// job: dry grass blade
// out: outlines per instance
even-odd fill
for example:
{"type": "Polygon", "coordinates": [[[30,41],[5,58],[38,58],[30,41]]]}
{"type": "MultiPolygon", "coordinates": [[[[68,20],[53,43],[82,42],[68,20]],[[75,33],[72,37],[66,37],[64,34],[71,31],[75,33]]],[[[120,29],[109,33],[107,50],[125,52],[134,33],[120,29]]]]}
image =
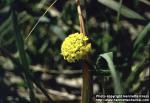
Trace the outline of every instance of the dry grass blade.
{"type": "Polygon", "coordinates": [[[49,10],[57,1],[58,0],[55,0],[47,9],[39,19],[31,30],[25,39],[26,40],[27,40],[36,27],[39,23],[40,21],[45,15],[49,10]]]}

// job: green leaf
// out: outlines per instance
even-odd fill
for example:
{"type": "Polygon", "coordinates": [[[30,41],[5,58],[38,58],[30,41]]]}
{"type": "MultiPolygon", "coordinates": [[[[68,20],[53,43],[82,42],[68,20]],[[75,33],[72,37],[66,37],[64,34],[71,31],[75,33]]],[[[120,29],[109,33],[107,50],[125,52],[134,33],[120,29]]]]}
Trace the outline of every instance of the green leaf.
{"type": "MultiPolygon", "coordinates": [[[[122,15],[128,18],[133,19],[145,20],[144,17],[132,10],[123,5],[122,6],[120,11],[121,15],[122,15]]],[[[99,0],[97,1],[104,5],[117,12],[119,11],[120,5],[119,3],[113,0],[99,0]]]]}
{"type": "Polygon", "coordinates": [[[119,74],[117,72],[113,63],[113,59],[112,61],[113,57],[113,53],[111,52],[108,53],[100,54],[100,57],[104,58],[106,61],[110,70],[114,84],[115,92],[115,94],[123,94],[123,88],[122,88],[119,74]]]}
{"type": "Polygon", "coordinates": [[[136,48],[141,42],[146,35],[147,34],[148,35],[149,30],[150,32],[150,23],[148,23],[144,28],[142,32],[140,33],[139,34],[136,39],[134,43],[134,48],[136,48]]]}
{"type": "Polygon", "coordinates": [[[50,103],[53,103],[53,101],[49,96],[46,90],[42,87],[38,81],[32,77],[32,72],[30,70],[29,63],[26,52],[24,46],[25,46],[24,43],[23,37],[22,37],[18,22],[18,16],[15,9],[14,10],[14,5],[12,5],[12,9],[11,7],[12,13],[13,28],[14,30],[14,36],[16,39],[16,43],[18,51],[19,51],[19,55],[21,63],[20,63],[24,72],[26,79],[28,87],[30,91],[29,91],[31,102],[32,103],[37,103],[36,100],[34,93],[33,80],[34,82],[40,89],[45,95],[48,99],[50,103]]]}
{"type": "Polygon", "coordinates": [[[17,15],[15,10],[14,8],[14,4],[11,9],[12,9],[12,15],[13,27],[16,40],[17,50],[18,48],[20,60],[24,70],[25,70],[25,74],[24,72],[26,78],[26,82],[30,91],[29,90],[30,98],[32,103],[36,103],[36,100],[34,92],[33,88],[34,90],[33,84],[28,75],[30,75],[29,64],[26,53],[24,47],[24,42],[19,28],[17,15]]]}
{"type": "Polygon", "coordinates": [[[3,38],[4,35],[9,31],[10,31],[11,25],[10,26],[11,21],[11,17],[8,17],[0,26],[0,32],[1,36],[0,34],[0,39],[3,38]]]}
{"type": "MultiPolygon", "coordinates": [[[[12,27],[13,26],[9,24],[12,22],[11,17],[10,15],[0,26],[0,41],[4,39],[3,38],[6,34],[7,36],[7,33],[11,31],[12,27]]],[[[18,14],[18,16],[19,22],[18,20],[19,24],[21,24],[30,19],[30,16],[25,12],[21,12],[23,13],[18,14]]]]}
{"type": "MultiPolygon", "coordinates": [[[[141,48],[143,48],[143,44],[141,43],[147,35],[149,35],[149,33],[148,32],[150,32],[150,23],[149,23],[144,27],[143,31],[140,32],[136,39],[133,45],[133,49],[134,49],[133,57],[135,57],[141,48]]],[[[146,44],[144,44],[144,45],[147,45],[147,43],[149,43],[150,40],[146,41],[146,44]]],[[[149,44],[148,45],[149,45],[149,44]]]]}
{"type": "Polygon", "coordinates": [[[141,62],[142,63],[137,64],[132,67],[132,71],[128,77],[124,84],[125,90],[130,89],[132,86],[133,88],[133,85],[139,78],[140,73],[145,69],[148,67],[149,67],[150,62],[149,62],[147,58],[145,59],[141,62]]]}

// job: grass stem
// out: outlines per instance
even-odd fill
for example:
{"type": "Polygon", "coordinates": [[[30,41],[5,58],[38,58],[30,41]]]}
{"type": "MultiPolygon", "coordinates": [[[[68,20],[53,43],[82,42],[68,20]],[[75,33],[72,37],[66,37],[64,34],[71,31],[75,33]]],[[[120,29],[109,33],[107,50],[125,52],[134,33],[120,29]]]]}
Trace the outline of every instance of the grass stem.
{"type": "Polygon", "coordinates": [[[55,0],[51,3],[53,4],[50,4],[50,5],[43,14],[38,20],[29,33],[25,39],[26,40],[27,40],[36,27],[39,23],[40,21],[46,14],[49,10],[57,1],[58,0],[55,0]]]}
{"type": "Polygon", "coordinates": [[[118,13],[117,14],[117,30],[121,29],[120,28],[120,18],[122,5],[123,0],[120,0],[118,13]]]}

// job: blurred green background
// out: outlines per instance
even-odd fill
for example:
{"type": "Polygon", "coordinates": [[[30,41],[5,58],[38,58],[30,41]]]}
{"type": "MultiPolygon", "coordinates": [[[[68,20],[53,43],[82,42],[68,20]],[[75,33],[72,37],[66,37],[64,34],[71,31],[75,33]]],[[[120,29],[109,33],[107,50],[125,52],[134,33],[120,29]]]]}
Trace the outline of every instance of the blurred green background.
{"type": "MultiPolygon", "coordinates": [[[[82,82],[82,60],[75,63],[69,63],[64,60],[60,53],[61,45],[65,37],[72,33],[79,32],[80,30],[77,9],[77,5],[75,0],[58,0],[49,10],[44,17],[41,18],[39,23],[27,40],[25,40],[30,31],[49,6],[51,5],[54,0],[0,0],[0,103],[29,103],[29,97],[26,83],[24,82],[24,78],[22,74],[22,68],[18,66],[16,61],[19,60],[19,54],[16,45],[15,33],[14,30],[12,16],[12,10],[11,5],[14,3],[19,25],[19,29],[24,40],[24,44],[31,70],[38,81],[42,82],[47,90],[52,95],[53,99],[59,103],[78,103],[80,99],[80,93],[82,82]]],[[[101,73],[101,70],[108,70],[107,62],[103,59],[102,59],[96,64],[97,59],[99,55],[108,52],[113,52],[113,62],[123,84],[127,94],[148,94],[149,92],[148,81],[149,83],[150,51],[150,1],[146,0],[82,0],[81,5],[84,11],[84,15],[86,18],[85,22],[87,33],[92,44],[92,52],[90,56],[92,62],[90,63],[94,66],[96,65],[98,69],[93,77],[94,95],[100,93],[113,94],[114,92],[113,82],[109,73],[101,73]]],[[[39,103],[47,103],[48,101],[44,95],[36,88],[35,93],[39,103]]]]}

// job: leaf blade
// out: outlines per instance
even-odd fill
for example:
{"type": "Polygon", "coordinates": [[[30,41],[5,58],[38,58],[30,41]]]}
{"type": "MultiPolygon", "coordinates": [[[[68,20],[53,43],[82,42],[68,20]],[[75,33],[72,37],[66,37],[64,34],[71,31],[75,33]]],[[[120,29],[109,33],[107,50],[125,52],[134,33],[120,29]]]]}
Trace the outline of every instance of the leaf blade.
{"type": "MultiPolygon", "coordinates": [[[[145,18],[139,14],[132,10],[123,5],[122,6],[122,7],[120,11],[121,15],[122,15],[128,18],[133,19],[145,20],[145,18]]],[[[118,2],[117,2],[113,0],[98,0],[98,2],[104,5],[117,12],[119,11],[119,7],[120,7],[118,2]]]]}
{"type": "Polygon", "coordinates": [[[120,79],[118,74],[116,70],[112,60],[113,56],[113,53],[111,52],[108,53],[100,54],[100,57],[104,58],[106,61],[110,70],[113,80],[114,84],[115,92],[117,94],[123,94],[123,88],[122,88],[120,79]]]}

